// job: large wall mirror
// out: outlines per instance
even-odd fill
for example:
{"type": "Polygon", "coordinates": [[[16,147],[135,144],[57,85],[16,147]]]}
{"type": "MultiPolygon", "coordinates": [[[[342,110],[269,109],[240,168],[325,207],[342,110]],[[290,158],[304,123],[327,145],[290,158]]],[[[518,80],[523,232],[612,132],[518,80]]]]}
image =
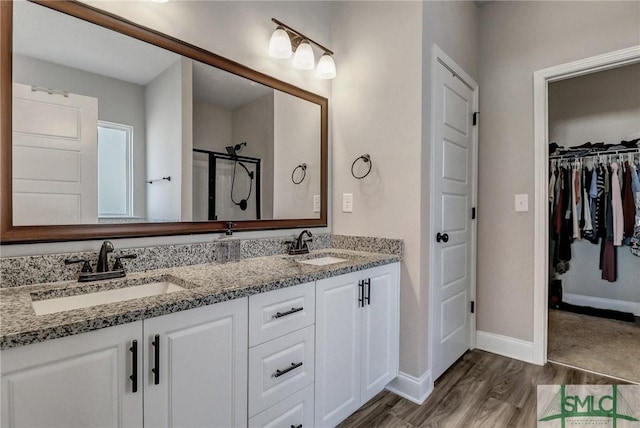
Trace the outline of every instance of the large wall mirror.
{"type": "Polygon", "coordinates": [[[62,1],[2,1],[1,5],[2,33],[2,243],[214,232],[226,229],[226,222],[233,221],[235,230],[327,226],[327,100],[206,51],[79,3],[62,1]]]}

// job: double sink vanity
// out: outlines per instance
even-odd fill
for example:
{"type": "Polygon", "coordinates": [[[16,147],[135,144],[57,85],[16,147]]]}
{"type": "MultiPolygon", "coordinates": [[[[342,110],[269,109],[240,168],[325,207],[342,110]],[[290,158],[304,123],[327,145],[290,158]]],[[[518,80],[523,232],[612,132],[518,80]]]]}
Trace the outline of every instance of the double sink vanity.
{"type": "Polygon", "coordinates": [[[178,427],[199,426],[224,427],[318,427],[335,426],[386,386],[398,373],[399,263],[401,255],[327,248],[300,255],[279,254],[244,259],[233,263],[209,263],[128,273],[125,278],[90,282],[63,281],[0,289],[2,404],[2,427],[53,426],[81,427],[92,426],[178,427]]]}

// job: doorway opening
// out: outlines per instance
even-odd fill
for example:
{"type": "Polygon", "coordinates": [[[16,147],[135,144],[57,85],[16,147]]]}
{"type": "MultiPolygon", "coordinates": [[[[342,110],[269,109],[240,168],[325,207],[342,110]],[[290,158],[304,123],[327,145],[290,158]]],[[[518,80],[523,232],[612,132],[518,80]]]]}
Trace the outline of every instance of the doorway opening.
{"type": "MultiPolygon", "coordinates": [[[[556,349],[551,349],[554,344],[550,341],[558,339],[557,334],[563,329],[569,331],[576,326],[575,321],[585,329],[586,323],[593,321],[593,325],[600,328],[611,320],[592,320],[590,316],[579,315],[569,315],[548,309],[549,301],[548,289],[550,268],[553,264],[548,259],[554,252],[550,248],[549,229],[551,225],[549,219],[550,200],[549,181],[550,174],[549,157],[550,133],[555,125],[550,123],[549,108],[554,83],[581,76],[588,77],[596,73],[619,68],[625,66],[640,63],[640,45],[630,48],[538,71],[534,75],[534,102],[535,150],[535,230],[534,253],[534,363],[545,364],[548,358],[557,361],[556,349]],[[553,335],[548,328],[555,329],[553,335]]],[[[559,361],[562,363],[634,381],[626,371],[608,370],[591,362],[576,358],[575,362],[559,361]]],[[[622,341],[619,345],[610,342],[611,346],[620,348],[609,352],[618,352],[626,347],[622,341]]],[[[591,358],[599,353],[603,358],[607,358],[606,351],[590,352],[591,358]]],[[[638,261],[634,259],[628,269],[637,271],[638,261]]],[[[597,340],[594,333],[592,346],[601,345],[604,340],[597,340]]],[[[583,306],[585,302],[573,301],[574,306],[583,306]]],[[[575,298],[576,293],[567,293],[574,296],[566,296],[570,300],[575,298]]],[[[604,337],[611,339],[612,335],[604,332],[604,337]]],[[[626,158],[615,158],[616,164],[626,158]]],[[[629,323],[627,327],[633,327],[635,323],[629,323]]],[[[595,263],[597,271],[598,261],[596,257],[595,263]]],[[[626,135],[620,135],[621,139],[625,139],[626,135]]],[[[588,246],[579,250],[589,250],[588,246]]],[[[630,275],[621,270],[621,274],[630,275]]],[[[604,361],[605,366],[611,361],[604,361]]],[[[624,251],[630,251],[627,246],[624,251]]],[[[640,378],[634,380],[640,383],[640,378]]]]}

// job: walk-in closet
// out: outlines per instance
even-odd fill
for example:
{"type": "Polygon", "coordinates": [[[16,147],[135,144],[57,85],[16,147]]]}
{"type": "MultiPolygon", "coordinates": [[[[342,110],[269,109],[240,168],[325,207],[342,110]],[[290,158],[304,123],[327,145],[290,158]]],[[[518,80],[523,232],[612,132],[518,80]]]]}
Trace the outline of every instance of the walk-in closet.
{"type": "Polygon", "coordinates": [[[628,380],[640,382],[640,265],[640,64],[633,64],[550,83],[548,90],[549,174],[549,267],[548,360],[628,380]]]}

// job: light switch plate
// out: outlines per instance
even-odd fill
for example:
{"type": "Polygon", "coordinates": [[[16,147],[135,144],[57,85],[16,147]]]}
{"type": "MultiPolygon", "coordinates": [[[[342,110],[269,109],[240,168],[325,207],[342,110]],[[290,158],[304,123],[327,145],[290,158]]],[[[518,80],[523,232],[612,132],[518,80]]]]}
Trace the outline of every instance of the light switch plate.
{"type": "Polygon", "coordinates": [[[518,212],[528,212],[528,194],[516,194],[515,197],[515,211],[518,212]]]}
{"type": "Polygon", "coordinates": [[[342,211],[346,213],[349,213],[353,212],[353,194],[349,193],[345,193],[343,194],[342,207],[342,211]]]}
{"type": "Polygon", "coordinates": [[[321,203],[320,195],[314,195],[313,200],[313,212],[316,213],[320,213],[321,203]]]}

